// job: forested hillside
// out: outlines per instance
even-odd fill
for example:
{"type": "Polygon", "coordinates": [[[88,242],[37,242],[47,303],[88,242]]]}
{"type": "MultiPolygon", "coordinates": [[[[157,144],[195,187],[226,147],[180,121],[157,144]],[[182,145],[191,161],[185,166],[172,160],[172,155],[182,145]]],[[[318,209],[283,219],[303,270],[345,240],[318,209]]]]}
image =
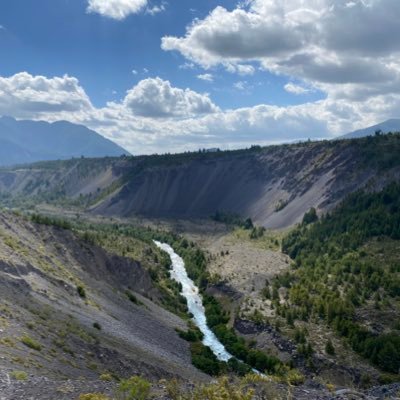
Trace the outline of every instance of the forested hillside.
{"type": "Polygon", "coordinates": [[[295,260],[294,270],[276,281],[275,287],[288,287],[288,298],[283,305],[276,304],[278,312],[291,320],[321,320],[330,326],[335,332],[346,340],[355,351],[383,370],[397,374],[400,367],[400,251],[400,184],[391,184],[378,193],[373,193],[358,191],[352,194],[334,211],[324,216],[318,222],[314,209],[306,214],[301,225],[283,240],[283,250],[295,260]]]}

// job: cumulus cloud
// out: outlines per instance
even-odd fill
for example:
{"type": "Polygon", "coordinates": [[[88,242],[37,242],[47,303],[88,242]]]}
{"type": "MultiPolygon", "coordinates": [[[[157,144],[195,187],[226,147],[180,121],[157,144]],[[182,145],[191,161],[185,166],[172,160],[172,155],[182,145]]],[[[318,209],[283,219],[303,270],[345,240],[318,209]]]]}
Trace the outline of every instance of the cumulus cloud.
{"type": "Polygon", "coordinates": [[[297,95],[307,94],[306,93],[310,92],[310,89],[304,87],[290,82],[284,86],[285,91],[297,95]]]}
{"type": "Polygon", "coordinates": [[[203,74],[197,75],[197,78],[204,81],[213,82],[214,80],[214,76],[212,74],[206,73],[207,74],[203,74]]]}
{"type": "Polygon", "coordinates": [[[170,82],[158,78],[150,78],[140,81],[135,87],[128,91],[124,101],[124,105],[127,109],[131,110],[133,114],[144,117],[162,118],[171,117],[188,117],[203,114],[212,113],[218,111],[218,107],[212,102],[207,94],[200,94],[189,89],[183,89],[172,87],[170,82]]]}
{"type": "Polygon", "coordinates": [[[67,112],[90,112],[93,108],[90,100],[76,78],[68,76],[49,78],[42,76],[33,76],[26,72],[22,72],[10,77],[0,77],[0,114],[5,115],[11,115],[22,118],[33,118],[50,113],[67,112]]]}
{"type": "Polygon", "coordinates": [[[232,64],[227,64],[226,67],[227,72],[236,73],[243,76],[246,75],[252,75],[255,73],[255,69],[252,65],[232,64]]]}
{"type": "Polygon", "coordinates": [[[241,66],[256,62],[264,69],[270,72],[295,78],[316,87],[334,98],[347,98],[357,99],[383,94],[397,93],[400,85],[400,23],[400,2],[396,0],[356,0],[352,1],[312,0],[283,0],[278,2],[271,0],[253,0],[244,2],[232,11],[220,6],[216,7],[205,19],[197,19],[187,27],[186,34],[181,37],[167,36],[162,39],[162,48],[167,51],[178,51],[188,60],[201,66],[206,69],[220,65],[233,72],[240,73],[241,66]],[[368,86],[373,86],[373,90],[368,90],[368,86]]]}
{"type": "Polygon", "coordinates": [[[88,0],[87,12],[92,13],[97,13],[104,16],[114,19],[118,20],[122,20],[129,16],[129,15],[138,13],[145,9],[147,5],[148,1],[146,0],[88,0]]]}
{"type": "Polygon", "coordinates": [[[207,94],[201,94],[191,90],[173,87],[170,82],[157,78],[144,79],[127,92],[123,100],[110,102],[102,108],[95,108],[77,79],[69,76],[51,78],[31,75],[24,72],[10,77],[0,77],[0,115],[7,115],[19,118],[53,121],[62,119],[83,124],[120,144],[135,154],[195,150],[202,147],[238,148],[257,143],[265,144],[313,138],[330,137],[373,124],[397,115],[400,108],[400,94],[378,95],[366,100],[326,99],[294,106],[281,107],[261,104],[256,106],[229,110],[222,110],[215,105],[207,94]]]}

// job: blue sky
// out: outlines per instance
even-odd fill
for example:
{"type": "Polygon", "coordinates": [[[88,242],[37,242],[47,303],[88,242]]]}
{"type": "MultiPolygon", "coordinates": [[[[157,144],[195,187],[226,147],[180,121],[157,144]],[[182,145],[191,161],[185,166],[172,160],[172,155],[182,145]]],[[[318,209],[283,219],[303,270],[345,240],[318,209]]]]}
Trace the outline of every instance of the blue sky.
{"type": "Polygon", "coordinates": [[[64,119],[85,124],[136,153],[179,151],[201,147],[234,147],[322,137],[330,137],[392,117],[398,117],[400,78],[398,55],[400,50],[398,21],[400,14],[400,2],[393,0],[358,0],[350,1],[310,0],[306,5],[300,0],[195,1],[95,0],[4,0],[0,4],[0,114],[23,118],[53,120],[64,119]],[[371,35],[371,23],[380,28],[371,35]]]}

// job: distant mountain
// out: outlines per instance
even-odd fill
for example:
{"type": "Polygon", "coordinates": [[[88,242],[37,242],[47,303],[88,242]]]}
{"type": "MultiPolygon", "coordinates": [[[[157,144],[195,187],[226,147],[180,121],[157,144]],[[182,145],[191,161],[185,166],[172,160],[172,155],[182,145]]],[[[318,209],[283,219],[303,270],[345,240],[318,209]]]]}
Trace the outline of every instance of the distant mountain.
{"type": "Polygon", "coordinates": [[[400,119],[390,119],[386,121],[373,126],[351,132],[340,137],[341,138],[358,138],[367,136],[374,135],[376,131],[380,130],[382,133],[395,132],[400,132],[400,119]]]}
{"type": "Polygon", "coordinates": [[[83,156],[88,157],[120,156],[129,154],[126,150],[95,132],[82,125],[78,125],[63,121],[51,123],[39,121],[28,121],[30,120],[19,121],[9,117],[2,117],[0,120],[0,166],[27,163],[38,161],[64,159],[83,156]]]}

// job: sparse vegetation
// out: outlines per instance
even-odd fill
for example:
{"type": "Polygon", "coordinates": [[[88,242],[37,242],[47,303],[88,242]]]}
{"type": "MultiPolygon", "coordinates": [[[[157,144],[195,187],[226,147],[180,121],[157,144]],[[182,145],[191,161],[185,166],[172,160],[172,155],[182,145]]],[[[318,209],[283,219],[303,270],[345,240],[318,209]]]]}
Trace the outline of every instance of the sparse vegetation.
{"type": "Polygon", "coordinates": [[[79,400],[111,400],[110,397],[100,393],[89,393],[87,394],[82,394],[79,396],[79,400]]]}
{"type": "Polygon", "coordinates": [[[84,299],[86,298],[86,291],[84,287],[80,285],[78,286],[77,287],[77,292],[80,297],[84,299]]]}
{"type": "Polygon", "coordinates": [[[139,376],[135,376],[128,379],[121,381],[118,386],[117,393],[117,400],[145,400],[149,398],[151,386],[150,382],[139,376]]]}
{"type": "Polygon", "coordinates": [[[98,322],[94,322],[93,325],[94,328],[100,331],[102,329],[100,324],[98,322]]]}
{"type": "Polygon", "coordinates": [[[10,374],[11,378],[12,378],[19,381],[23,381],[27,380],[28,376],[28,374],[24,371],[12,371],[10,374]]]}
{"type": "Polygon", "coordinates": [[[25,335],[20,338],[20,339],[23,344],[28,347],[32,349],[37,351],[41,351],[42,349],[42,345],[38,342],[27,335],[25,335]]]}

